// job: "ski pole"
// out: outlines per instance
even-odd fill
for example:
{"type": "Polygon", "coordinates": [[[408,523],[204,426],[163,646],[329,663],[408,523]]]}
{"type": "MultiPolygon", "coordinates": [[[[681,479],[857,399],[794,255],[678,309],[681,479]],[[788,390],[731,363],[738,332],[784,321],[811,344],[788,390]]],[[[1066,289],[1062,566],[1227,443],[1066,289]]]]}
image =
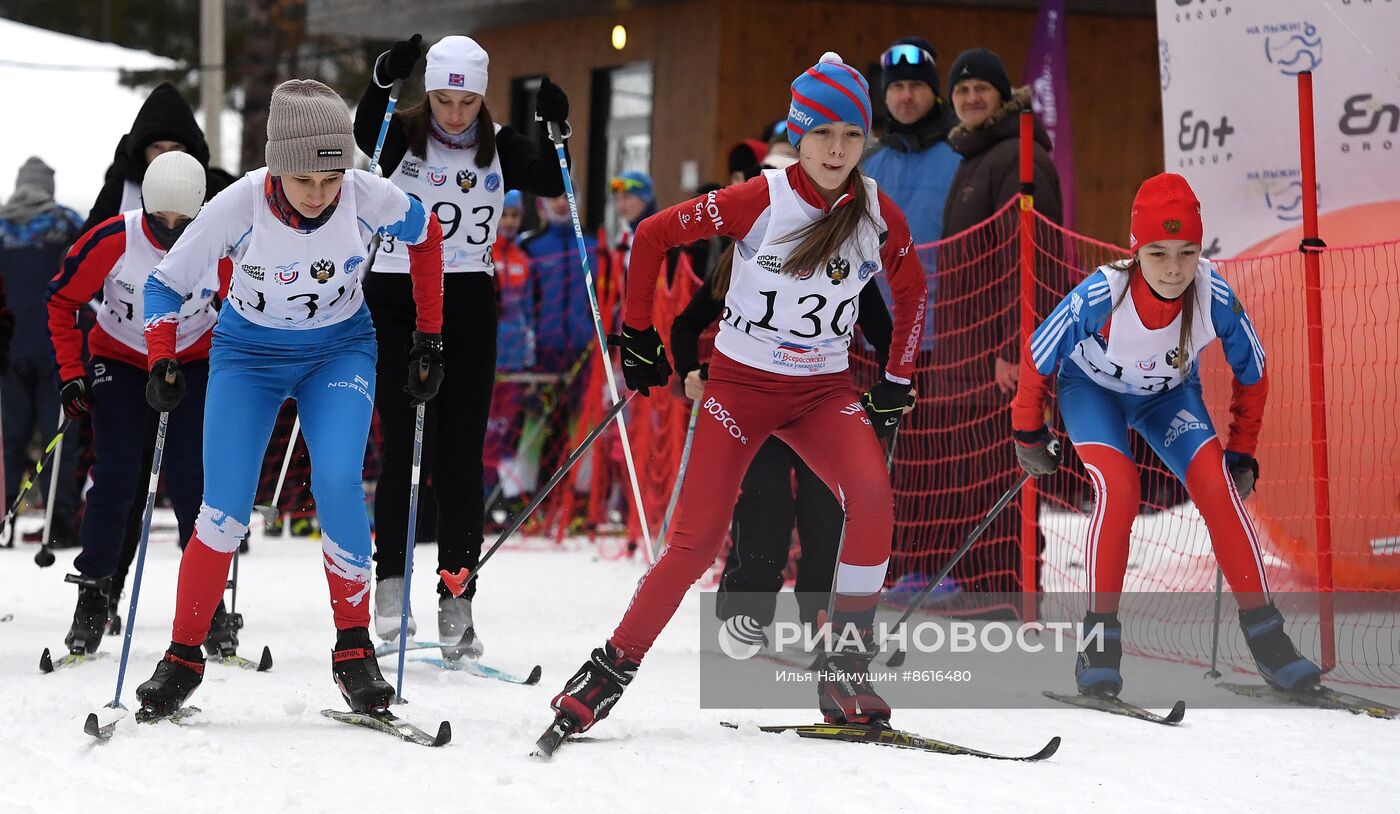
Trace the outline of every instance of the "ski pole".
{"type": "MultiPolygon", "coordinates": [[[[1029,472],[1024,471],[1010,489],[998,499],[991,509],[984,517],[970,532],[960,547],[946,563],[937,576],[920,592],[895,625],[896,628],[902,627],[919,608],[936,587],[948,576],[952,569],[970,549],[1001,512],[1013,499],[1032,476],[1029,472]]],[[[902,645],[887,659],[886,665],[897,668],[902,665],[907,655],[902,645]]],[[[1058,440],[1051,440],[1047,450],[1053,455],[1058,456],[1059,444],[1058,440]]]]}
{"type": "Polygon", "coordinates": [[[675,482],[656,541],[656,549],[652,560],[659,558],[675,510],[678,504],[679,497],[687,469],[696,428],[700,405],[700,401],[697,399],[693,401],[689,418],[686,436],[675,482]]]}
{"type": "Polygon", "coordinates": [[[438,572],[444,583],[454,596],[461,596],[469,582],[475,578],[493,555],[524,523],[543,502],[552,490],[587,452],[608,426],[635,396],[635,392],[628,392],[621,400],[609,408],[602,421],[592,429],[525,509],[518,515],[480,559],[475,570],[463,567],[455,574],[443,569],[438,572]]]}
{"type": "Polygon", "coordinates": [[[280,517],[280,497],[294,452],[300,431],[299,410],[291,430],[278,479],[275,485],[270,505],[255,505],[254,508],[262,518],[265,528],[273,525],[280,517]]]}
{"type": "MultiPolygon", "coordinates": [[[[64,433],[57,433],[55,439],[54,458],[54,465],[49,477],[49,484],[47,500],[45,508],[44,525],[41,537],[41,547],[35,556],[35,562],[41,567],[46,567],[54,562],[54,557],[47,545],[52,535],[55,504],[62,464],[62,454],[64,433]]],[[[66,415],[61,408],[59,422],[63,421],[66,415]]]]}
{"type": "MultiPolygon", "coordinates": [[[[135,626],[135,614],[138,606],[155,497],[160,474],[169,416],[169,412],[161,412],[159,420],[153,457],[144,510],[142,530],[138,547],[135,572],[124,632],[123,645],[113,699],[105,708],[120,711],[117,715],[99,724],[95,714],[90,715],[85,727],[93,735],[98,728],[108,730],[126,715],[126,709],[120,702],[135,626]]],[[[175,372],[173,368],[166,376],[167,383],[174,384],[175,372]]]]}
{"type": "MultiPolygon", "coordinates": [[[[7,539],[13,530],[13,521],[29,490],[34,486],[45,469],[56,456],[64,434],[71,423],[64,415],[55,435],[46,446],[44,455],[37,465],[32,477],[27,472],[21,483],[19,491],[0,524],[0,539],[7,539]]],[[[53,554],[47,550],[47,540],[41,546],[40,553],[48,553],[47,562],[39,563],[43,568],[53,563],[53,554]]],[[[36,554],[36,562],[39,562],[39,554],[36,554]]]]}
{"type": "MultiPolygon", "coordinates": [[[[554,143],[567,198],[569,203],[579,257],[585,274],[587,291],[600,350],[603,356],[602,361],[610,397],[615,407],[621,401],[609,355],[607,337],[604,328],[578,211],[578,207],[565,153],[562,133],[559,123],[548,122],[550,140],[554,143]]],[[[636,506],[647,557],[652,560],[653,548],[640,485],[625,423],[621,411],[615,414],[625,461],[636,506]]]]}
{"type": "Polygon", "coordinates": [[[1213,629],[1211,651],[1211,661],[1210,670],[1205,673],[1205,678],[1217,679],[1223,676],[1217,669],[1218,650],[1222,616],[1223,572],[1217,566],[1215,586],[1213,629]]]}
{"type": "MultiPolygon", "coordinates": [[[[404,703],[402,694],[407,643],[414,550],[416,542],[416,534],[426,402],[419,401],[416,406],[414,443],[413,447],[404,567],[404,580],[402,597],[396,691],[396,703],[404,703]]],[[[426,381],[429,371],[428,359],[424,358],[420,360],[419,374],[420,380],[426,381]]]]}
{"type": "MultiPolygon", "coordinates": [[[[111,597],[115,600],[125,593],[126,580],[135,558],[139,540],[141,520],[141,506],[133,501],[132,505],[128,513],[126,526],[123,530],[122,550],[117,568],[113,575],[111,597]]],[[[158,418],[158,413],[151,410],[142,425],[142,441],[141,464],[137,483],[148,480],[152,463],[158,418]]],[[[114,629],[111,634],[121,633],[119,629],[114,629]]],[[[114,600],[113,609],[118,605],[114,600]]]]}
{"type": "MultiPolygon", "coordinates": [[[[372,155],[368,171],[372,174],[378,173],[383,148],[392,116],[396,107],[403,80],[397,80],[392,83],[389,97],[377,136],[375,149],[372,155]]],[[[372,239],[364,272],[366,276],[372,269],[381,244],[380,230],[376,230],[372,239]]]]}

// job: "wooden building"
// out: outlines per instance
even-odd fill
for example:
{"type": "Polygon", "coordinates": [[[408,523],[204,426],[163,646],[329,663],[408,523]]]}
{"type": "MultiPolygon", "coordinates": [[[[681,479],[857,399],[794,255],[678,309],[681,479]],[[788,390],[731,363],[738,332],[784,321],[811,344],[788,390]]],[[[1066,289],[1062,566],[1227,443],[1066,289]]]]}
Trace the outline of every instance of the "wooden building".
{"type": "MultiPolygon", "coordinates": [[[[850,0],[428,0],[404,4],[365,0],[308,0],[308,26],[314,32],[339,33],[386,41],[420,32],[429,43],[452,32],[472,36],[491,53],[489,104],[498,121],[527,125],[533,84],[545,73],[571,96],[575,172],[587,222],[597,225],[608,200],[606,180],[613,171],[637,167],[651,172],[663,207],[687,197],[697,183],[724,180],[728,148],[786,114],[790,80],[829,49],[856,66],[875,66],[880,52],[899,36],[920,35],[934,43],[943,72],[963,48],[986,46],[1003,56],[1014,85],[1019,83],[1036,16],[1037,0],[988,0],[984,2],[870,2],[850,0]]],[[[1068,0],[1067,30],[1077,196],[1077,230],[1106,241],[1126,243],[1130,199],[1141,180],[1163,168],[1162,130],[1155,13],[1153,0],[1068,0]]],[[[879,76],[866,70],[879,106],[879,76]]]]}

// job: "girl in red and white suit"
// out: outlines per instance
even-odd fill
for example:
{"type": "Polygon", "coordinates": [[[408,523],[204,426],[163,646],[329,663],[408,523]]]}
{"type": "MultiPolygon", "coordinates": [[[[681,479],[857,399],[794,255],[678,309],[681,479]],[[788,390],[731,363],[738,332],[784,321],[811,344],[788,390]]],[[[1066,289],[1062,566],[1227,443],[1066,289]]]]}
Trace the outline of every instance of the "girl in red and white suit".
{"type": "MultiPolygon", "coordinates": [[[[650,318],[656,278],[668,248],[723,235],[736,240],[733,273],[694,437],[694,453],[682,490],[668,547],[640,584],[615,632],[555,697],[556,725],[569,732],[584,731],[606,716],[689,588],[715,560],[745,472],[767,437],[776,436],[792,447],[843,503],[846,532],[836,571],[833,622],[837,640],[859,644],[834,645],[825,656],[828,670],[864,675],[874,652],[871,629],[891,550],[892,497],[879,437],[893,432],[910,400],[910,384],[926,309],[924,277],[902,212],[856,169],[871,122],[867,82],[859,73],[829,52],[793,82],[788,135],[800,154],[799,163],[666,209],[640,223],[633,246],[621,345],[626,385],[644,394],[666,383],[672,371],[650,318]],[[894,301],[894,329],[888,363],[880,382],[862,396],[847,373],[847,353],[861,289],[881,272],[888,274],[894,301]]],[[[819,703],[829,721],[884,723],[891,710],[864,679],[819,682],[819,703]]]]}

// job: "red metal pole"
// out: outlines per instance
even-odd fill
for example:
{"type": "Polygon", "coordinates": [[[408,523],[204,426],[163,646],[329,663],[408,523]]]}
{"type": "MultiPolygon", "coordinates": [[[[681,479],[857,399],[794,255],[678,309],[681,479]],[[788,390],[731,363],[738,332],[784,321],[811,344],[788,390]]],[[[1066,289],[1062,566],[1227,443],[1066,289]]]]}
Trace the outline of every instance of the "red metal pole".
{"type": "Polygon", "coordinates": [[[1305,290],[1308,374],[1312,430],[1311,451],[1316,512],[1317,559],[1322,667],[1325,671],[1333,669],[1336,663],[1333,603],[1333,576],[1329,470],[1320,263],[1320,252],[1326,245],[1318,238],[1318,213],[1312,78],[1311,72],[1305,71],[1298,75],[1299,122],[1303,204],[1303,239],[1300,246],[1305,266],[1305,290]]]}
{"type": "MultiPolygon", "coordinates": [[[[1035,326],[1035,276],[1034,211],[1033,122],[1032,111],[1026,110],[1021,113],[1019,122],[1020,170],[1021,192],[1019,213],[1020,239],[1020,319],[1018,349],[1023,353],[1035,326]]],[[[1029,479],[1021,491],[1020,564],[1020,581],[1022,588],[1022,620],[1031,621],[1037,619],[1036,604],[1038,557],[1037,535],[1038,517],[1038,491],[1035,479],[1029,479]]]]}

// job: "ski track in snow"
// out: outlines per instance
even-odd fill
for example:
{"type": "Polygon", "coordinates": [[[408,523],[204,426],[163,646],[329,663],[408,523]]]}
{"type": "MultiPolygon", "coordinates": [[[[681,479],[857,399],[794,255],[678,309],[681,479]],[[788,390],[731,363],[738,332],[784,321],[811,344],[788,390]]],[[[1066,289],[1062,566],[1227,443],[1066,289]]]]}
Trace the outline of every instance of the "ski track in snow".
{"type": "MultiPolygon", "coordinates": [[[[587,734],[592,742],[566,743],[549,765],[527,756],[551,718],[549,699],[617,622],[643,570],[639,562],[597,560],[588,545],[571,543],[556,553],[537,543],[500,554],[484,577],[474,612],[492,665],[512,671],[542,664],[545,678],[534,688],[510,685],[409,663],[401,715],[431,732],[443,718],[453,721],[454,741],[443,749],[426,749],[322,718],[320,708],[343,706],[328,669],[333,632],[318,541],[262,538],[255,530],[251,554],[240,563],[241,654],[255,659],[264,643],[273,649],[275,668],[265,675],[211,664],[192,702],[204,710],[186,725],[121,723],[112,741],[99,745],[81,731],[84,716],[111,700],[122,637],[105,637],[101,649],[112,657],[45,676],[36,666],[44,646],[60,653],[77,592],[60,581],[75,552],[59,551],[56,566],[40,572],[32,563],[32,544],[0,551],[0,614],[15,614],[0,630],[0,681],[11,701],[0,709],[0,809],[6,812],[247,811],[338,812],[362,808],[412,810],[435,806],[524,811],[710,810],[924,811],[975,806],[987,811],[1173,810],[1207,801],[1214,810],[1376,811],[1400,795],[1400,724],[1320,710],[1189,710],[1184,725],[1172,729],[1083,710],[897,710],[894,723],[912,732],[990,750],[1030,754],[1057,733],[1065,739],[1057,755],[1040,764],[1002,763],[860,745],[801,742],[794,736],[722,729],[717,722],[798,723],[816,719],[814,710],[699,710],[697,603],[689,597],[609,719],[587,734]]],[[[128,708],[168,641],[179,555],[169,521],[153,535],[123,697],[128,708]]],[[[434,546],[419,547],[413,593],[420,634],[435,629],[434,546]]],[[[387,679],[394,681],[396,655],[380,660],[387,679]]],[[[1067,677],[1046,678],[1048,686],[1069,684],[1067,677]]]]}

